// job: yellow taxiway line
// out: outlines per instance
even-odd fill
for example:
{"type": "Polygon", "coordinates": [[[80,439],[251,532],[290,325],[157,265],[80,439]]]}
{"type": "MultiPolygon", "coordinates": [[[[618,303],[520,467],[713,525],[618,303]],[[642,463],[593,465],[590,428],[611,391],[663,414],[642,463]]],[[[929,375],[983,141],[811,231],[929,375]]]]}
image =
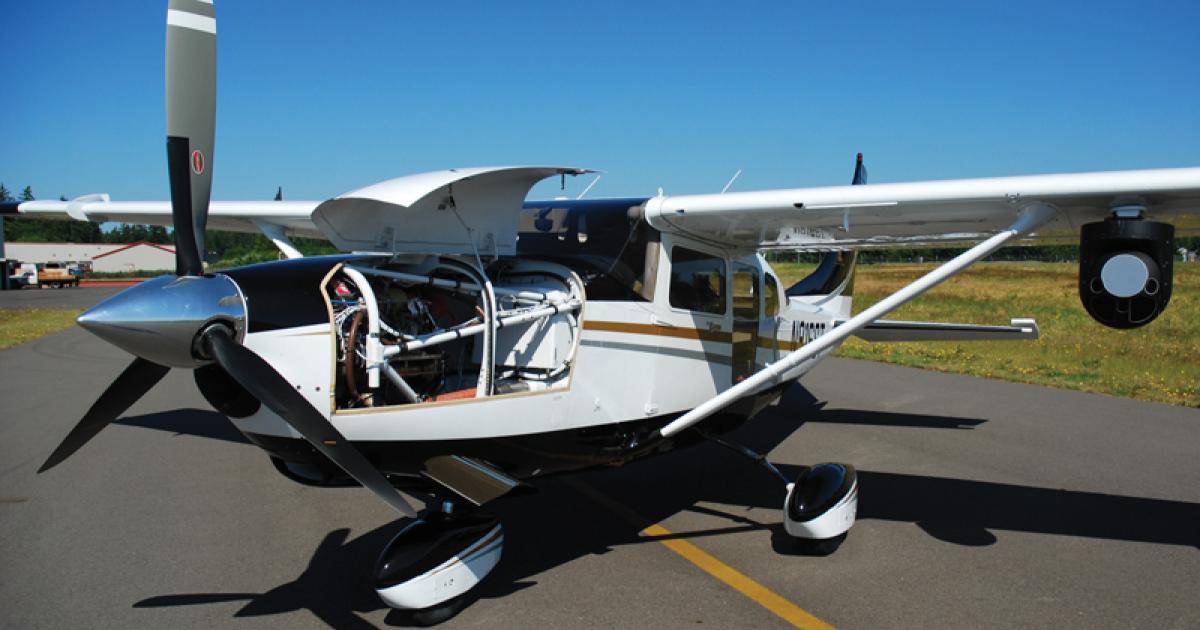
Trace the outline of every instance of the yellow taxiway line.
{"type": "MultiPolygon", "coordinates": [[[[673,537],[673,533],[658,523],[642,529],[641,535],[656,537],[657,541],[678,555],[739,592],[754,602],[797,628],[827,630],[834,628],[830,625],[756,581],[719,560],[688,541],[673,537]]],[[[608,497],[589,485],[576,479],[566,478],[564,482],[589,498],[612,511],[635,527],[647,521],[626,506],[608,497]]]]}

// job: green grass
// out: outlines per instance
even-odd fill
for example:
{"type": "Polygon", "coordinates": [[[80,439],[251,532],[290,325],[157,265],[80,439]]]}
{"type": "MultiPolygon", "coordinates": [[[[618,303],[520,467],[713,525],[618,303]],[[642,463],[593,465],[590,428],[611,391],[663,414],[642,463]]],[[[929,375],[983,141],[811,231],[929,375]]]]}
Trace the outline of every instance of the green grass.
{"type": "Polygon", "coordinates": [[[32,308],[30,309],[0,309],[0,350],[12,347],[73,326],[75,318],[83,311],[79,309],[58,309],[32,308]]]}
{"type": "MultiPolygon", "coordinates": [[[[888,316],[892,319],[1007,324],[1010,317],[1033,317],[1038,321],[1042,338],[1033,342],[945,342],[869,343],[852,337],[837,351],[839,356],[1092,392],[1200,408],[1200,264],[1176,264],[1172,297],[1168,309],[1146,328],[1125,331],[1113,330],[1091,320],[1078,300],[1076,265],[1063,263],[979,263],[888,316]]],[[[883,264],[860,266],[855,284],[854,307],[856,314],[934,267],[930,264],[883,264]]],[[[779,263],[776,267],[785,286],[804,275],[813,266],[779,263]]]]}

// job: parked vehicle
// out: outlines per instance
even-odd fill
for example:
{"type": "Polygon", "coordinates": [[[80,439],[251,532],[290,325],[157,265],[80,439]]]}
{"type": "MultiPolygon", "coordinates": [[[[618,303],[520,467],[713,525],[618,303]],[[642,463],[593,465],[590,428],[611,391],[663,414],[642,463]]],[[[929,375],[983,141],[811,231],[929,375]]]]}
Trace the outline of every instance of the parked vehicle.
{"type": "Polygon", "coordinates": [[[28,286],[37,286],[38,282],[38,272],[37,265],[32,263],[23,263],[12,261],[10,265],[11,272],[9,276],[10,287],[14,289],[19,289],[28,286]]]}
{"type": "Polygon", "coordinates": [[[37,273],[37,278],[38,284],[54,288],[69,287],[77,287],[79,283],[79,276],[70,269],[66,263],[58,262],[48,262],[41,265],[37,273]]]}

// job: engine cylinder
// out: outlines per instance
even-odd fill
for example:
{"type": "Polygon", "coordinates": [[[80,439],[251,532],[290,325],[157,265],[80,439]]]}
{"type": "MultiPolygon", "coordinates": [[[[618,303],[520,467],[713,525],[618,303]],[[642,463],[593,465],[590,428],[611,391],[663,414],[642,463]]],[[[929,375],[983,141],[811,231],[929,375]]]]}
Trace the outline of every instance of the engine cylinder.
{"type": "Polygon", "coordinates": [[[1141,327],[1154,320],[1168,305],[1172,290],[1174,226],[1168,224],[1137,219],[1114,218],[1084,225],[1081,231],[1079,281],[1079,295],[1084,308],[1097,321],[1112,328],[1125,329],[1141,327]]]}

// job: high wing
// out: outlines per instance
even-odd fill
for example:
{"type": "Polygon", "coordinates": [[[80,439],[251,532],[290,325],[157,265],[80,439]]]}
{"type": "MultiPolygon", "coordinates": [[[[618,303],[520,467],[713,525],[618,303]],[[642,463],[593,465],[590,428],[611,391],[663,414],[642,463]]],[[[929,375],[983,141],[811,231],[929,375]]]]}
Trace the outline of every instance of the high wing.
{"type": "Polygon", "coordinates": [[[1054,216],[1034,235],[1041,238],[1076,237],[1082,224],[1101,220],[1120,207],[1142,208],[1146,219],[1175,224],[1179,232],[1195,232],[1200,225],[1200,168],[1122,171],[788,189],[719,194],[656,197],[647,202],[646,217],[651,225],[662,230],[745,251],[760,249],[827,250],[833,247],[887,247],[981,240],[1008,227],[1023,209],[1038,204],[1056,209],[1054,216]]]}
{"type": "MultiPolygon", "coordinates": [[[[300,256],[286,239],[291,236],[327,239],[342,251],[412,251],[467,254],[475,252],[514,254],[519,212],[531,186],[550,176],[573,176],[593,172],[587,169],[559,166],[500,166],[452,169],[408,175],[355,190],[326,201],[212,201],[207,215],[207,229],[265,233],[289,256],[300,256]]],[[[170,201],[112,201],[107,194],[91,194],[69,201],[0,202],[0,215],[173,226],[170,201]]]]}
{"type": "Polygon", "coordinates": [[[1135,328],[1150,322],[1166,305],[1170,295],[1171,227],[1194,230],[1200,217],[1200,168],[1169,169],[850,186],[656,198],[647,201],[645,216],[654,227],[738,250],[781,248],[807,250],[967,241],[980,242],[892,294],[667,424],[657,434],[668,439],[738,400],[795,378],[802,363],[818,359],[851,335],[911,337],[967,334],[994,337],[1000,330],[952,330],[952,325],[881,321],[884,316],[1015,239],[1082,234],[1080,291],[1087,311],[1098,321],[1115,328],[1135,328]]]}
{"type": "MultiPolygon", "coordinates": [[[[8,213],[31,218],[66,218],[97,222],[114,222],[172,227],[171,201],[112,201],[107,194],[92,194],[69,201],[29,201],[6,205],[6,209],[11,208],[8,213]]],[[[209,229],[243,232],[259,232],[258,223],[277,226],[296,236],[325,238],[311,220],[312,211],[322,202],[315,201],[215,201],[210,204],[207,225],[209,229]]]]}

